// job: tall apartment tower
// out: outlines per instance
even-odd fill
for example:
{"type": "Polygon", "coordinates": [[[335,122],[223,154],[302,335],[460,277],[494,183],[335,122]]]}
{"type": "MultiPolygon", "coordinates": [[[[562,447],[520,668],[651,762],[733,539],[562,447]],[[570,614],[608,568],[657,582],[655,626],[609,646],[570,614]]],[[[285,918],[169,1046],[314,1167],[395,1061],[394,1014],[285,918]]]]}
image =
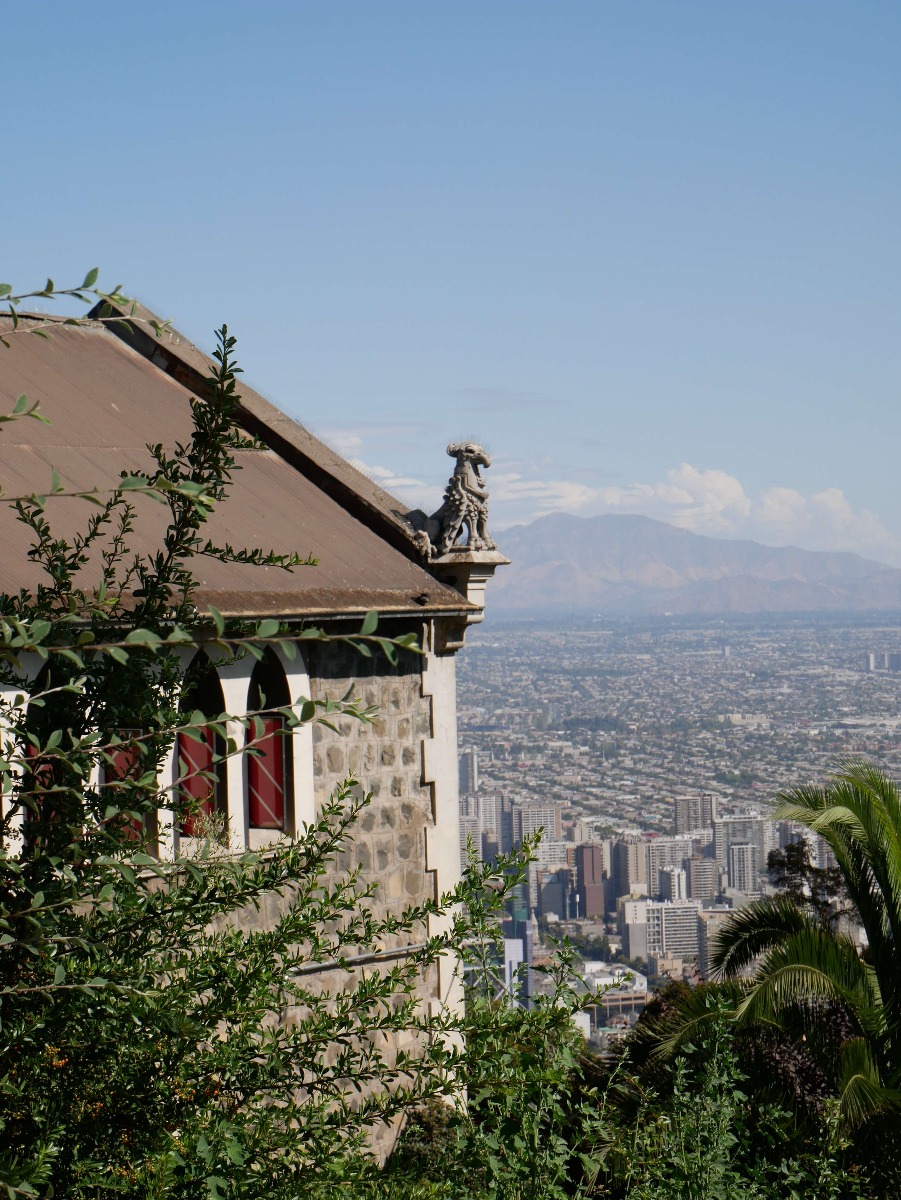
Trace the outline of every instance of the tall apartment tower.
{"type": "Polygon", "coordinates": [[[730,887],[745,894],[749,894],[759,891],[759,853],[756,845],[747,843],[733,843],[729,846],[728,857],[728,878],[730,887]]]}
{"type": "Polygon", "coordinates": [[[501,790],[483,791],[479,796],[479,805],[483,845],[483,855],[486,861],[493,859],[496,855],[508,853],[513,847],[512,813],[510,804],[501,790]]]}
{"type": "Polygon", "coordinates": [[[603,917],[607,904],[607,883],[610,872],[610,845],[585,844],[575,847],[576,887],[578,898],[578,915],[586,918],[603,917]]]}
{"type": "Polygon", "coordinates": [[[635,894],[647,894],[648,881],[647,874],[647,843],[641,838],[624,838],[614,843],[612,859],[614,886],[617,897],[635,894]]]}
{"type": "Polygon", "coordinates": [[[675,831],[677,835],[711,827],[716,816],[716,796],[709,792],[700,792],[677,797],[674,801],[674,817],[675,831]]]}
{"type": "Polygon", "coordinates": [[[745,814],[714,819],[713,823],[714,837],[714,854],[724,871],[729,869],[729,847],[734,844],[748,844],[756,846],[758,859],[759,869],[766,864],[768,851],[776,845],[778,835],[775,825],[765,818],[756,814],[745,814]]]}
{"type": "Polygon", "coordinates": [[[562,806],[558,803],[535,803],[515,803],[512,807],[513,840],[515,844],[521,843],[525,838],[543,830],[543,839],[547,841],[560,841],[562,836],[562,806]]]}
{"type": "Polygon", "coordinates": [[[659,902],[648,901],[646,910],[647,930],[647,953],[697,961],[699,952],[698,921],[699,905],[693,901],[669,902],[659,902]]]}
{"type": "Polygon", "coordinates": [[[720,891],[720,867],[715,859],[692,857],[687,864],[688,888],[688,895],[690,899],[702,902],[711,902],[715,900],[720,891]]]}
{"type": "Polygon", "coordinates": [[[478,759],[478,750],[474,747],[468,747],[459,756],[459,789],[461,794],[466,795],[477,793],[479,784],[478,759]]]}
{"type": "Polygon", "coordinates": [[[687,874],[685,870],[679,867],[672,866],[661,869],[659,873],[659,893],[662,901],[680,901],[688,899],[687,874]]]}

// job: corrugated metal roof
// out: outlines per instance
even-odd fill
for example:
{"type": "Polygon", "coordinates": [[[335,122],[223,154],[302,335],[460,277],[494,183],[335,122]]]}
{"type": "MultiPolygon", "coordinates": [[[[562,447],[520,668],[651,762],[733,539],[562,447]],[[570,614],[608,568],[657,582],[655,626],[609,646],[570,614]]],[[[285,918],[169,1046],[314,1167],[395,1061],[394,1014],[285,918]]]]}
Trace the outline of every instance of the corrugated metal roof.
{"type": "MultiPolygon", "coordinates": [[[[409,508],[365,475],[299,423],[280,410],[258,393],[242,377],[240,418],[245,428],[272,448],[350,511],[361,517],[404,554],[417,563],[421,557],[412,533],[418,525],[409,521],[409,508]]],[[[212,361],[183,334],[169,325],[159,337],[152,332],[151,322],[162,323],[157,315],[142,304],[112,310],[133,319],[127,323],[112,323],[109,327],[112,332],[196,394],[204,394],[204,382],[214,368],[212,361]]],[[[99,311],[99,304],[91,315],[99,311]]]]}
{"type": "MultiPolygon", "coordinates": [[[[228,615],[326,615],[368,611],[432,613],[469,610],[472,606],[453,589],[442,584],[385,535],[384,522],[367,519],[375,505],[391,505],[392,499],[367,480],[361,496],[354,492],[354,475],[366,479],[328,450],[333,461],[304,470],[304,454],[291,461],[273,449],[241,452],[230,497],[212,516],[203,533],[215,542],[316,556],[320,565],[286,571],[195,559],[199,606],[211,603],[228,615]],[[322,487],[322,473],[337,469],[343,476],[334,487],[322,487]]],[[[154,467],[146,444],[159,442],[168,448],[190,437],[189,391],[163,365],[156,365],[100,323],[83,327],[57,326],[49,341],[22,333],[11,338],[9,350],[0,346],[0,405],[7,412],[21,392],[38,402],[51,425],[23,419],[0,430],[0,482],[6,495],[49,491],[52,467],[68,488],[113,487],[120,471],[150,472],[154,467]]],[[[30,534],[7,506],[0,506],[0,591],[11,592],[38,584],[41,573],[27,558],[30,534]]],[[[137,497],[138,516],[132,545],[138,550],[158,546],[168,510],[148,499],[137,497]]],[[[62,536],[83,527],[96,508],[85,501],[62,498],[48,502],[48,516],[62,536]]],[[[272,414],[302,433],[307,433],[259,397],[252,401],[258,425],[272,414]]],[[[85,571],[82,586],[90,586],[98,578],[97,555],[85,571]]]]}

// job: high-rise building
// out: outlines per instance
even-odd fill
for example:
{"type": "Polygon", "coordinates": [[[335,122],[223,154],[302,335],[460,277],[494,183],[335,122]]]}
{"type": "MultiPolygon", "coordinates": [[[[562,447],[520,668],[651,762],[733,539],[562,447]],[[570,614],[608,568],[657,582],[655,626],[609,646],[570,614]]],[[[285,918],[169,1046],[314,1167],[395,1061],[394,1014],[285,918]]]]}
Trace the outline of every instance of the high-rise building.
{"type": "Polygon", "coordinates": [[[602,917],[607,910],[611,861],[610,856],[610,842],[600,844],[578,845],[575,850],[576,886],[578,901],[578,917],[602,917]]]}
{"type": "Polygon", "coordinates": [[[716,815],[716,795],[710,792],[697,792],[676,797],[674,801],[674,819],[675,833],[679,835],[711,826],[716,815]]]}
{"type": "Polygon", "coordinates": [[[698,922],[699,904],[693,901],[663,902],[648,901],[646,908],[647,938],[647,953],[681,959],[685,961],[698,961],[698,922]]]}
{"type": "Polygon", "coordinates": [[[759,853],[756,844],[734,842],[729,846],[728,857],[728,879],[730,887],[747,895],[759,892],[759,853]]]}
{"type": "Polygon", "coordinates": [[[647,842],[647,872],[648,894],[654,896],[660,894],[660,872],[670,867],[682,867],[686,859],[692,856],[693,842],[690,835],[684,834],[668,838],[655,838],[647,842]]]}
{"type": "Polygon", "coordinates": [[[538,912],[545,917],[553,915],[565,920],[569,916],[571,881],[569,869],[561,868],[553,871],[539,871],[538,904],[538,912]]]}
{"type": "Polygon", "coordinates": [[[715,859],[699,857],[693,857],[687,861],[688,893],[689,898],[703,903],[715,900],[720,890],[720,867],[715,859]]]}
{"type": "Polygon", "coordinates": [[[734,913],[733,909],[725,907],[711,907],[700,911],[698,915],[699,953],[698,964],[701,977],[709,980],[711,972],[711,954],[716,936],[723,925],[734,913]]]}
{"type": "Polygon", "coordinates": [[[465,795],[477,793],[479,785],[478,752],[475,747],[468,747],[459,756],[459,789],[461,794],[465,795]]]}
{"type": "Polygon", "coordinates": [[[678,901],[688,899],[687,874],[683,868],[673,866],[662,868],[659,872],[659,885],[658,890],[661,899],[665,901],[678,901]]]}
{"type": "Polygon", "coordinates": [[[758,869],[764,869],[769,851],[777,844],[777,831],[773,822],[757,814],[752,813],[718,818],[713,821],[714,839],[714,855],[723,870],[728,872],[729,862],[729,847],[733,844],[748,844],[756,846],[758,869]]]}
{"type": "Polygon", "coordinates": [[[460,839],[461,869],[465,868],[468,862],[468,858],[470,839],[477,857],[482,858],[482,843],[481,824],[478,817],[460,813],[460,839]]]}
{"type": "Polygon", "coordinates": [[[559,803],[521,802],[512,805],[512,831],[514,844],[521,844],[524,839],[542,831],[543,840],[562,841],[562,807],[559,803]]]}
{"type": "Polygon", "coordinates": [[[646,895],[648,887],[647,870],[647,844],[642,838],[630,837],[617,840],[613,845],[612,858],[614,885],[617,896],[628,896],[634,893],[646,895]]]}
{"type": "Polygon", "coordinates": [[[620,897],[617,902],[618,931],[622,937],[624,952],[628,958],[643,959],[647,958],[647,899],[636,900],[620,897]]]}
{"type": "Polygon", "coordinates": [[[487,791],[483,789],[478,798],[480,812],[483,843],[483,851],[486,861],[493,859],[496,855],[509,853],[513,845],[512,817],[511,806],[501,790],[487,791]]]}

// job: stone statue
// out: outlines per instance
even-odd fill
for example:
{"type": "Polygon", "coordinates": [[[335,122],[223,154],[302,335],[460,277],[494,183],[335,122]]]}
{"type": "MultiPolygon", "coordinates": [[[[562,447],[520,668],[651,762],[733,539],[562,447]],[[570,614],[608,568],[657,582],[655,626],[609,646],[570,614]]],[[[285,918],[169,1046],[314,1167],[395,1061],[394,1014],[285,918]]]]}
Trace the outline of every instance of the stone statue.
{"type": "Polygon", "coordinates": [[[426,557],[440,557],[454,550],[473,552],[495,550],[496,546],[487,529],[488,503],[487,487],[480,473],[480,467],[490,468],[491,460],[487,452],[474,442],[448,444],[447,453],[456,459],[456,465],[446,488],[442,505],[425,523],[426,528],[417,535],[417,541],[426,557]]]}

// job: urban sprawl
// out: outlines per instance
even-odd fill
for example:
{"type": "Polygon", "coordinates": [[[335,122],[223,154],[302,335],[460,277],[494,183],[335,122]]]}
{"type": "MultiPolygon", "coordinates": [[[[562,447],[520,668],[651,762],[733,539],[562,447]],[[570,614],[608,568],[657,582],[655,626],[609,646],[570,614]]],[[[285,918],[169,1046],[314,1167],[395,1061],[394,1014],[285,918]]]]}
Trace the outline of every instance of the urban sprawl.
{"type": "Polygon", "coordinates": [[[779,791],[822,782],[846,757],[866,757],[896,775],[901,765],[901,630],[877,622],[770,618],[704,622],[663,618],[642,623],[604,619],[549,623],[523,622],[477,631],[460,666],[460,852],[490,861],[541,831],[535,859],[505,921],[505,979],[526,994],[541,983],[534,969],[552,939],[567,935],[582,955],[586,986],[611,988],[586,1018],[585,1035],[602,1044],[635,1021],[647,1000],[649,982],[677,978],[692,983],[708,976],[710,939],[727,914],[774,889],[767,869],[770,852],[806,838],[813,866],[832,866],[825,842],[797,824],[772,818],[779,791]]]}

